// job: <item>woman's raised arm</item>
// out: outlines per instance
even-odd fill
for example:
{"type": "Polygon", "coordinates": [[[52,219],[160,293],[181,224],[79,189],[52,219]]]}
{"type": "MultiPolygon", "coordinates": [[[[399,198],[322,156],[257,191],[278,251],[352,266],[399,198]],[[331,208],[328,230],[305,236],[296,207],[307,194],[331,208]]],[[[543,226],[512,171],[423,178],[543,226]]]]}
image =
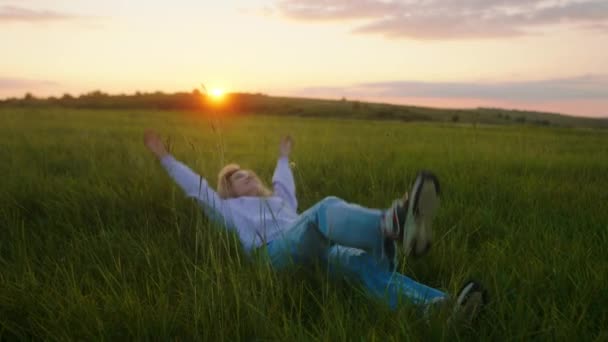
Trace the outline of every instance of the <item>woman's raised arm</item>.
{"type": "Polygon", "coordinates": [[[205,211],[212,219],[230,226],[228,208],[225,202],[209,185],[206,179],[192,170],[184,164],[176,160],[173,156],[169,154],[161,140],[160,135],[154,131],[149,130],[144,133],[144,142],[148,149],[154,153],[170,176],[185,193],[187,197],[195,198],[201,205],[205,211]]]}
{"type": "Polygon", "coordinates": [[[297,212],[297,206],[296,189],[293,175],[289,165],[289,157],[293,144],[293,139],[289,136],[281,138],[280,147],[280,155],[273,175],[272,182],[275,194],[282,198],[297,212]]]}

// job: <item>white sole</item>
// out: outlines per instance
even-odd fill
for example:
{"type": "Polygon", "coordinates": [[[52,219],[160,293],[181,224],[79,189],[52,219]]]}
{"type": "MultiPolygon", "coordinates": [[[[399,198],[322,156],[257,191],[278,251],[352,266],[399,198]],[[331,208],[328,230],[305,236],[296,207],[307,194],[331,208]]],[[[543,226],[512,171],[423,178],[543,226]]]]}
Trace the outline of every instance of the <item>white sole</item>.
{"type": "Polygon", "coordinates": [[[439,205],[439,194],[438,181],[435,176],[429,173],[423,173],[418,175],[412,189],[405,227],[404,242],[404,247],[406,255],[412,255],[418,257],[426,254],[430,248],[432,237],[432,222],[439,205]]]}
{"type": "Polygon", "coordinates": [[[471,290],[475,285],[476,284],[472,282],[468,284],[461,290],[461,291],[456,301],[456,308],[460,308],[465,298],[469,295],[471,290]]]}

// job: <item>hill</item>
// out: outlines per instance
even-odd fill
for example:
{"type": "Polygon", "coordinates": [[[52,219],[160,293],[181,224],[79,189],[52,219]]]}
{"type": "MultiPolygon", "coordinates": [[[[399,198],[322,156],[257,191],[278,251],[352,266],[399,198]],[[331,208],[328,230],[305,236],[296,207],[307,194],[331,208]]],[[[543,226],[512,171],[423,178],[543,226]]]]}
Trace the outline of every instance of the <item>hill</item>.
{"type": "Polygon", "coordinates": [[[75,97],[68,94],[61,97],[38,98],[28,93],[22,99],[12,98],[0,101],[0,106],[32,107],[43,106],[95,109],[147,109],[200,111],[207,113],[220,113],[239,115],[258,114],[283,115],[292,115],[302,117],[317,117],[409,121],[419,121],[506,125],[520,124],[546,126],[571,127],[608,128],[608,118],[590,118],[570,116],[562,114],[492,108],[460,109],[442,109],[425,107],[354,101],[346,99],[336,100],[327,100],[268,96],[264,94],[236,93],[227,94],[220,102],[212,100],[197,90],[190,92],[182,92],[167,94],[161,92],[112,95],[97,91],[92,92],[75,97]]]}

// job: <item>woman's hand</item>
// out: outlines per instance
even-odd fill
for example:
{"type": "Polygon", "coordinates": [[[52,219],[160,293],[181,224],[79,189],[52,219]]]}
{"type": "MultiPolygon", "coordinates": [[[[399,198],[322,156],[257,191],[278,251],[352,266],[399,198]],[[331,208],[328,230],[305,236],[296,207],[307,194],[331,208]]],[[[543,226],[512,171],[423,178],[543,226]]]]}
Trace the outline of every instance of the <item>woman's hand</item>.
{"type": "Polygon", "coordinates": [[[164,156],[169,155],[163,143],[159,134],[153,130],[149,129],[144,132],[144,143],[148,149],[154,153],[157,157],[159,159],[163,158],[164,156]]]}
{"type": "Polygon", "coordinates": [[[294,143],[292,138],[288,135],[284,137],[283,137],[280,142],[280,156],[283,157],[289,157],[290,154],[294,143]]]}

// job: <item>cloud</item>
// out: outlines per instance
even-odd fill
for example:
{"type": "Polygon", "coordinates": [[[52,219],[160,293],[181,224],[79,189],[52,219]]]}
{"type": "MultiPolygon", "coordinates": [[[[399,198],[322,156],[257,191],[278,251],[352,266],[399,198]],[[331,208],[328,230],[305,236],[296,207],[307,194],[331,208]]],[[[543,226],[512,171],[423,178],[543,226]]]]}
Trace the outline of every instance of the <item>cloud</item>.
{"type": "Polygon", "coordinates": [[[65,13],[48,10],[34,10],[21,7],[10,6],[6,5],[7,6],[0,6],[0,23],[7,22],[44,22],[63,21],[75,19],[78,17],[65,13]]]}
{"type": "Polygon", "coordinates": [[[301,92],[312,96],[323,96],[332,95],[359,98],[371,97],[378,98],[428,98],[473,99],[537,102],[568,100],[608,100],[608,75],[585,75],[570,78],[511,82],[438,82],[400,81],[365,83],[342,88],[336,87],[318,87],[302,89],[301,92]]]}
{"type": "Polygon", "coordinates": [[[339,20],[369,18],[371,19],[384,16],[385,14],[400,10],[400,5],[396,3],[390,3],[374,0],[336,0],[332,1],[314,0],[309,1],[293,0],[279,1],[277,6],[280,12],[287,16],[297,19],[308,20],[339,20]]]}
{"type": "Polygon", "coordinates": [[[40,80],[25,79],[17,78],[6,78],[0,77],[0,90],[19,90],[37,88],[41,88],[54,87],[60,85],[57,83],[52,81],[40,80]]]}
{"type": "Polygon", "coordinates": [[[608,1],[604,0],[428,0],[299,0],[281,0],[276,3],[277,11],[285,17],[306,21],[352,21],[354,33],[381,34],[389,37],[421,39],[463,39],[526,35],[547,26],[559,24],[568,24],[584,28],[605,29],[608,22],[608,1]]]}

